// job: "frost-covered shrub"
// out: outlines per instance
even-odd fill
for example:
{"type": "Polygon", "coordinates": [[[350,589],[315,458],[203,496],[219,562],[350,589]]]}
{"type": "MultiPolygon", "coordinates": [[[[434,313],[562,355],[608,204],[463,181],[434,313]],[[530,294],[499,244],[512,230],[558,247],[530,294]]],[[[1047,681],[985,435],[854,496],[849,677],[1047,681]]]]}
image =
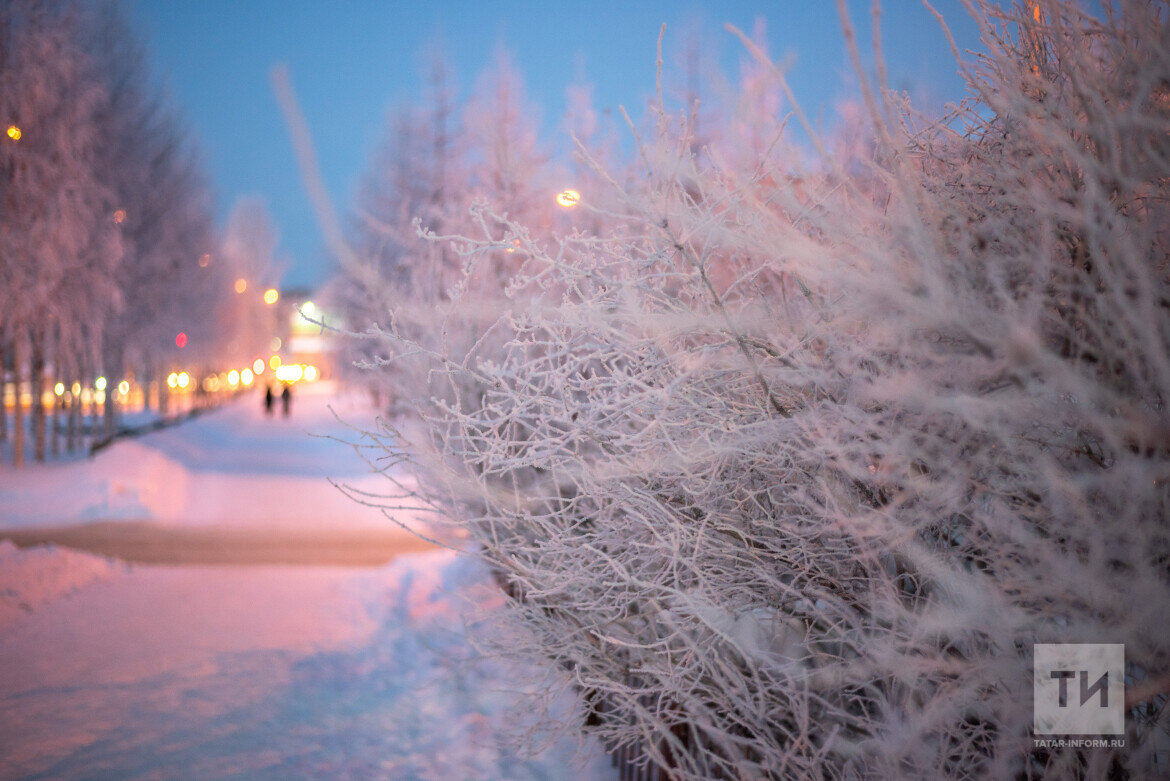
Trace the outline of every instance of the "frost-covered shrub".
{"type": "MultiPolygon", "coordinates": [[[[917,117],[895,94],[865,92],[872,144],[817,143],[821,158],[802,170],[791,163],[806,156],[782,132],[754,158],[693,151],[685,121],[659,108],[655,133],[639,145],[637,177],[612,176],[614,202],[596,213],[601,231],[557,240],[481,207],[477,233],[450,240],[468,279],[508,255],[506,288],[457,287],[424,341],[393,325],[384,335],[390,374],[416,406],[417,422],[386,437],[387,449],[408,454],[425,474],[414,494],[465,529],[508,585],[521,653],[554,662],[583,694],[585,726],[683,777],[963,777],[1149,775],[1167,772],[1170,645],[1170,546],[1166,524],[1170,458],[1165,395],[1170,385],[1170,280],[1166,183],[1170,170],[1170,53],[1164,7],[1132,1],[1095,17],[1058,2],[1006,13],[974,5],[987,54],[966,67],[973,98],[944,119],[917,117]],[[1032,646],[1055,641],[1126,644],[1127,745],[1120,749],[1037,749],[1032,743],[1032,646]]],[[[420,308],[405,306],[394,315],[418,331],[420,308]]]]}

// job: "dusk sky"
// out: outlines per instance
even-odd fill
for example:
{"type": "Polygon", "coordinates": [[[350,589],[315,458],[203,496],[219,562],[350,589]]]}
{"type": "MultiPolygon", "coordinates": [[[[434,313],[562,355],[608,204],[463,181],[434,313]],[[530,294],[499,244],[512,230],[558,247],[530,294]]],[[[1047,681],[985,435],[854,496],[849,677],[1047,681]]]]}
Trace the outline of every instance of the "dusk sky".
{"type": "MultiPolygon", "coordinates": [[[[453,64],[459,97],[465,98],[499,46],[506,47],[524,75],[528,101],[540,107],[544,136],[554,153],[566,149],[560,128],[568,85],[591,83],[599,111],[623,106],[639,118],[654,88],[655,44],[660,24],[667,23],[665,66],[681,69],[684,32],[697,29],[708,55],[733,74],[744,50],[722,26],[727,21],[750,33],[757,19],[764,20],[771,56],[792,58],[791,82],[809,112],[830,122],[833,104],[852,95],[850,71],[833,2],[709,2],[592,0],[588,2],[404,2],[389,0],[130,0],[127,5],[132,22],[151,50],[154,74],[164,81],[198,143],[215,191],[221,223],[239,196],[261,196],[280,233],[285,286],[319,284],[328,277],[330,266],[270,81],[273,65],[286,65],[313,135],[324,179],[339,212],[345,212],[383,134],[392,109],[419,98],[427,48],[439,42],[453,64]]],[[[916,0],[885,2],[882,26],[892,86],[933,104],[962,97],[963,89],[943,34],[927,10],[916,0]]],[[[975,48],[977,33],[957,0],[941,0],[934,5],[946,16],[962,48],[975,48]]],[[[850,2],[860,38],[869,41],[870,2],[850,2]]]]}

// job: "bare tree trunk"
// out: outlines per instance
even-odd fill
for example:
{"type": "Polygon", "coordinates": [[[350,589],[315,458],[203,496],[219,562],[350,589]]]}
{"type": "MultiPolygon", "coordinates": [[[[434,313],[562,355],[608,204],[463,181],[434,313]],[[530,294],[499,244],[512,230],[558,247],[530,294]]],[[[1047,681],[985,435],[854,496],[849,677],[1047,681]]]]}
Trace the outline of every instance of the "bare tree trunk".
{"type": "Polygon", "coordinates": [[[14,367],[13,378],[15,389],[14,420],[14,453],[13,464],[18,467],[23,465],[24,431],[24,417],[21,393],[21,384],[22,374],[20,341],[19,336],[13,342],[12,347],[13,363],[14,367]]]}
{"type": "Polygon", "coordinates": [[[5,370],[5,362],[8,355],[4,341],[0,338],[0,443],[7,442],[8,438],[7,407],[7,384],[5,370]]]}
{"type": "MultiPolygon", "coordinates": [[[[72,452],[77,448],[78,442],[78,431],[81,412],[81,402],[79,393],[74,393],[71,385],[70,392],[70,402],[67,426],[66,448],[68,452],[72,452]]],[[[80,382],[75,382],[76,386],[80,389],[80,382]]],[[[76,376],[76,371],[70,372],[76,376]]]]}
{"type": "Polygon", "coordinates": [[[151,389],[154,376],[153,363],[148,357],[144,362],[142,379],[139,384],[142,389],[143,399],[143,412],[151,410],[151,389]]]}
{"type": "Polygon", "coordinates": [[[120,360],[115,360],[112,367],[106,367],[107,386],[105,390],[103,409],[104,416],[103,427],[103,438],[109,438],[113,436],[116,425],[116,401],[117,377],[121,376],[120,360]]]}
{"type": "Polygon", "coordinates": [[[43,402],[45,373],[44,335],[35,331],[31,334],[30,359],[30,386],[32,410],[31,415],[34,437],[34,457],[37,462],[44,462],[46,454],[46,425],[47,421],[43,402]]]}

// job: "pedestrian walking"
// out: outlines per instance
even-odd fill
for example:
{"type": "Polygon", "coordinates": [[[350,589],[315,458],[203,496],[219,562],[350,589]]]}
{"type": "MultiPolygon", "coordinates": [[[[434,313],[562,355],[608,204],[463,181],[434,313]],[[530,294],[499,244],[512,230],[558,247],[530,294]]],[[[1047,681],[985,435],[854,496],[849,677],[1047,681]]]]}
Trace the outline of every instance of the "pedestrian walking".
{"type": "Polygon", "coordinates": [[[281,394],[282,411],[283,417],[288,417],[290,413],[291,395],[291,390],[290,386],[286,384],[281,394]]]}
{"type": "Polygon", "coordinates": [[[265,406],[265,412],[267,416],[273,416],[274,398],[273,390],[271,385],[267,385],[266,388],[264,404],[265,406]]]}

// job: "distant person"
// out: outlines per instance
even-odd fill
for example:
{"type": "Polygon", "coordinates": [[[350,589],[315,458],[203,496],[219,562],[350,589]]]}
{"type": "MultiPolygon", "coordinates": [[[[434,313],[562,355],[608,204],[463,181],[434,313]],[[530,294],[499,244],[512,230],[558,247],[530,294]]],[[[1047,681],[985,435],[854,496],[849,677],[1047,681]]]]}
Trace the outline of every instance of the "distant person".
{"type": "Polygon", "coordinates": [[[270,416],[273,414],[274,400],[274,396],[272,386],[268,385],[266,388],[265,398],[264,402],[266,415],[270,416]]]}
{"type": "Polygon", "coordinates": [[[290,386],[286,384],[281,394],[282,411],[283,417],[288,417],[290,413],[291,395],[291,390],[290,386]]]}

